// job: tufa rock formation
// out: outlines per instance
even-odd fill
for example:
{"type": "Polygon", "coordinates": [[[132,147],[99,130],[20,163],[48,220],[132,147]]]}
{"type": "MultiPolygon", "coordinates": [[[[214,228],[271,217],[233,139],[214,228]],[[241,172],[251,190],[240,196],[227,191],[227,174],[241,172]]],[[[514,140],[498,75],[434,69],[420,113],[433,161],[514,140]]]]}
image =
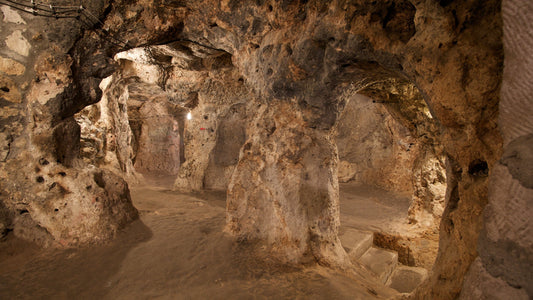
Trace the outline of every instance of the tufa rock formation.
{"type": "Polygon", "coordinates": [[[78,19],[34,16],[3,5],[0,36],[0,142],[0,232],[13,231],[15,235],[48,246],[67,247],[103,242],[112,238],[118,230],[137,217],[125,179],[135,182],[156,172],[175,175],[175,190],[227,189],[227,232],[243,243],[251,243],[282,262],[313,262],[348,270],[351,264],[337,236],[340,224],[338,182],[352,179],[414,194],[409,214],[411,222],[432,226],[441,219],[439,253],[429,279],[415,292],[417,298],[436,299],[489,295],[491,288],[507,289],[506,295],[532,296],[531,185],[531,120],[529,53],[533,6],[524,0],[456,1],[412,0],[258,1],[120,1],[98,0],[87,2],[78,19]],[[480,291],[475,283],[490,280],[498,283],[480,291]],[[369,148],[361,153],[350,148],[355,142],[369,148]],[[361,126],[359,136],[353,137],[354,126],[361,126]]]}

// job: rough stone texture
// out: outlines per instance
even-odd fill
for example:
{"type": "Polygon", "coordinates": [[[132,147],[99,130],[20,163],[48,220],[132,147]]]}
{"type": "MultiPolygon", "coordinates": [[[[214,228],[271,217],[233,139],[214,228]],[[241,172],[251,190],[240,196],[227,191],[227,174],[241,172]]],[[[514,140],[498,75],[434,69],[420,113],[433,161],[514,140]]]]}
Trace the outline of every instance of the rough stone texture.
{"type": "Polygon", "coordinates": [[[480,258],[477,258],[472,264],[466,276],[461,294],[459,299],[463,300],[470,299],[522,299],[520,300],[530,299],[524,289],[516,289],[510,286],[502,279],[493,277],[484,268],[480,258]]]}
{"type": "Polygon", "coordinates": [[[23,56],[28,56],[31,46],[20,30],[16,30],[9,36],[7,38],[5,42],[7,47],[11,50],[23,56]]]}
{"type": "MultiPolygon", "coordinates": [[[[0,76],[0,94],[3,100],[7,102],[15,103],[19,103],[22,101],[19,87],[17,87],[16,82],[9,78],[10,77],[5,77],[1,75],[0,76]]],[[[7,73],[11,71],[11,69],[8,65],[7,68],[4,73],[7,73]]],[[[6,111],[3,113],[11,113],[6,111]]],[[[9,103],[4,103],[7,104],[9,103]]]]}
{"type": "MultiPolygon", "coordinates": [[[[410,179],[413,192],[412,201],[409,210],[409,223],[426,228],[438,228],[444,208],[444,202],[446,186],[446,180],[444,163],[445,157],[443,148],[440,143],[441,127],[439,120],[434,117],[429,106],[420,91],[414,84],[404,80],[394,78],[369,84],[365,84],[360,92],[373,98],[373,102],[381,103],[395,121],[393,121],[394,126],[390,126],[393,140],[398,140],[393,143],[402,145],[404,149],[396,145],[395,153],[404,154],[408,159],[396,159],[397,166],[390,162],[398,171],[391,176],[385,172],[380,176],[378,180],[396,181],[403,177],[403,182],[410,179]],[[411,141],[408,145],[400,137],[406,135],[406,128],[411,141]],[[406,148],[410,146],[410,152],[407,156],[406,148]]],[[[373,149],[372,153],[380,154],[381,150],[373,149]]]]}
{"type": "Polygon", "coordinates": [[[342,116],[338,121],[336,141],[339,153],[339,174],[345,173],[349,180],[341,180],[345,182],[351,180],[380,187],[389,190],[405,192],[413,192],[413,181],[414,162],[418,154],[419,146],[415,138],[413,138],[405,127],[395,120],[381,103],[376,103],[371,99],[361,95],[356,95],[348,100],[342,116]]]}
{"type": "Polygon", "coordinates": [[[11,59],[7,58],[0,57],[0,69],[1,71],[8,75],[22,75],[25,71],[25,66],[11,59]]]}
{"type": "Polygon", "coordinates": [[[79,155],[83,158],[85,162],[99,167],[103,167],[113,171],[134,182],[136,179],[136,174],[133,167],[132,132],[128,120],[128,112],[127,105],[129,98],[129,92],[128,87],[119,76],[113,75],[103,80],[100,87],[104,92],[101,101],[94,105],[89,106],[76,115],[76,120],[81,128],[81,139],[82,143],[79,155]]]}
{"type": "Polygon", "coordinates": [[[295,103],[280,101],[257,107],[258,112],[253,122],[255,134],[248,139],[242,149],[241,155],[228,188],[227,218],[227,229],[241,240],[248,241],[257,241],[267,244],[273,256],[279,259],[297,262],[310,255],[323,263],[334,266],[345,267],[349,264],[349,259],[337,236],[339,224],[339,215],[337,169],[337,161],[331,153],[336,154],[336,148],[327,132],[315,131],[305,127],[305,122],[295,103]]]}
{"type": "Polygon", "coordinates": [[[183,134],[185,160],[175,181],[174,188],[181,191],[198,191],[205,188],[226,190],[239,156],[240,149],[245,142],[246,134],[245,127],[247,123],[247,105],[256,97],[232,66],[224,65],[225,56],[218,55],[218,61],[214,61],[215,65],[222,65],[222,68],[204,72],[202,76],[198,76],[198,72],[193,72],[190,77],[180,78],[181,74],[179,70],[168,80],[173,90],[182,87],[182,92],[187,91],[181,98],[182,103],[189,103],[192,119],[185,122],[184,135],[183,134]],[[185,86],[187,78],[196,78],[200,81],[189,87],[185,86]]]}
{"type": "Polygon", "coordinates": [[[251,93],[232,68],[230,57],[226,52],[184,41],[164,45],[136,48],[116,54],[115,59],[118,63],[118,71],[110,78],[105,80],[101,85],[104,95],[101,101],[83,110],[77,117],[82,127],[84,145],[81,155],[89,162],[126,174],[130,182],[135,182],[142,175],[153,177],[170,176],[178,174],[174,188],[184,191],[211,189],[226,189],[239,155],[239,151],[245,140],[246,101],[250,99],[251,93]],[[191,120],[186,119],[187,113],[191,114],[191,120]]]}
{"type": "Polygon", "coordinates": [[[533,123],[530,117],[533,102],[530,95],[533,90],[531,67],[533,66],[533,58],[529,53],[533,43],[533,4],[529,1],[503,1],[502,6],[505,58],[501,94],[499,122],[504,143],[503,154],[499,162],[493,167],[489,177],[490,184],[488,204],[484,211],[483,228],[478,241],[479,257],[471,268],[465,282],[463,294],[466,297],[478,296],[482,299],[491,297],[501,299],[524,299],[533,297],[533,276],[531,270],[533,266],[533,226],[531,221],[533,217],[533,189],[531,173],[533,146],[531,139],[533,131],[533,123]],[[483,281],[481,288],[476,288],[471,285],[483,281]]]}
{"type": "Polygon", "coordinates": [[[445,166],[441,146],[435,145],[439,132],[437,127],[421,97],[416,93],[394,94],[397,99],[393,101],[409,103],[404,106],[390,100],[388,95],[383,92],[392,89],[381,86],[381,90],[374,88],[363,91],[381,100],[373,100],[361,95],[356,95],[348,99],[346,106],[338,122],[336,140],[339,151],[339,178],[341,182],[353,181],[373,185],[393,191],[413,193],[409,214],[409,222],[419,226],[437,228],[444,209],[446,185],[445,166]]]}
{"type": "Polygon", "coordinates": [[[167,175],[176,175],[180,165],[180,131],[179,118],[180,113],[168,100],[168,96],[158,84],[162,75],[159,66],[149,63],[151,57],[145,49],[137,48],[116,54],[115,59],[118,63],[118,71],[111,77],[103,81],[100,86],[103,91],[104,95],[100,102],[84,109],[78,116],[84,135],[85,146],[82,151],[82,155],[89,161],[94,161],[100,166],[106,166],[120,173],[126,174],[130,182],[136,182],[140,177],[137,172],[148,174],[156,172],[167,175]]]}
{"type": "Polygon", "coordinates": [[[131,182],[137,182],[141,177],[138,172],[145,173],[161,172],[165,174],[176,174],[180,164],[180,139],[178,118],[164,91],[157,85],[157,81],[161,75],[157,67],[146,62],[149,58],[145,52],[137,48],[130,51],[118,53],[115,57],[120,69],[113,75],[103,80],[100,86],[103,92],[102,100],[96,104],[89,106],[76,115],[77,121],[82,125],[82,151],[80,155],[88,162],[98,166],[108,168],[124,175],[131,182]]]}
{"type": "Polygon", "coordinates": [[[247,118],[246,111],[246,106],[243,104],[236,104],[229,109],[226,114],[220,117],[220,121],[217,132],[216,143],[210,155],[208,167],[205,172],[204,183],[204,187],[208,189],[226,190],[228,186],[235,167],[239,159],[240,149],[246,141],[246,124],[242,121],[247,118]]]}
{"type": "Polygon", "coordinates": [[[141,133],[138,139],[138,146],[134,166],[137,171],[143,173],[155,173],[173,175],[177,175],[180,165],[180,145],[179,124],[169,112],[164,102],[157,102],[152,105],[145,104],[141,109],[140,113],[143,120],[141,129],[141,133]]]}
{"type": "MultiPolygon", "coordinates": [[[[25,173],[17,176],[19,180],[29,175],[34,183],[18,188],[17,195],[32,195],[31,199],[27,196],[16,202],[7,202],[6,206],[14,215],[10,225],[16,235],[44,246],[53,246],[66,247],[93,243],[107,240],[113,237],[118,230],[137,217],[137,211],[132,207],[129,192],[127,185],[123,179],[109,172],[87,167],[82,170],[67,168],[61,164],[49,161],[44,157],[36,162],[31,164],[25,173]]],[[[8,182],[4,181],[2,185],[3,190],[9,189],[8,182]]]]}
{"type": "MultiPolygon", "coordinates": [[[[418,104],[426,103],[433,119],[416,117],[414,125],[404,124],[412,133],[439,132],[434,136],[428,136],[428,145],[435,139],[442,147],[450,168],[447,178],[446,206],[442,217],[439,255],[430,278],[416,297],[432,299],[450,299],[459,296],[465,274],[478,252],[477,242],[483,219],[482,212],[488,201],[488,178],[501,154],[501,141],[496,120],[503,58],[501,35],[500,1],[330,1],[204,1],[161,3],[161,1],[113,1],[107,11],[103,1],[87,1],[88,8],[104,20],[104,27],[133,47],[184,41],[221,53],[219,59],[189,59],[185,67],[194,70],[233,65],[230,76],[237,87],[240,77],[248,95],[253,92],[257,97],[245,98],[255,114],[246,125],[246,141],[240,153],[228,190],[228,230],[241,240],[257,241],[284,260],[303,261],[310,257],[328,265],[347,266],[346,254],[337,239],[338,217],[337,153],[332,134],[345,105],[346,95],[384,90],[381,101],[390,100],[386,107],[398,119],[409,119],[413,111],[424,113],[418,104]],[[414,104],[401,96],[417,89],[419,95],[414,104]]],[[[4,47],[1,55],[25,64],[26,72],[21,78],[10,79],[16,87],[2,92],[2,124],[10,151],[1,167],[2,201],[11,212],[16,212],[15,203],[40,201],[20,186],[32,186],[52,195],[47,186],[21,174],[33,174],[30,166],[43,157],[56,161],[56,148],[53,141],[53,128],[86,106],[100,100],[102,92],[98,88],[100,81],[114,72],[117,64],[111,58],[122,49],[96,33],[100,29],[84,30],[73,20],[48,21],[25,14],[27,24],[4,23],[0,35],[3,42],[17,30],[31,45],[32,55],[26,57],[4,47]]],[[[520,108],[508,109],[502,102],[501,123],[506,143],[531,132],[529,120],[531,105],[514,100],[520,108]]],[[[177,181],[192,190],[202,188],[210,151],[199,155],[201,147],[195,147],[184,166],[177,181]]],[[[186,129],[185,138],[213,149],[217,138],[197,131],[201,121],[186,129]]],[[[517,74],[529,52],[518,43],[506,66],[516,66],[510,73],[517,74]]],[[[206,90],[225,91],[227,78],[217,76],[201,83],[206,90]]],[[[510,32],[525,32],[531,22],[512,16],[510,32]]],[[[51,218],[53,211],[42,210],[38,216],[28,208],[30,218],[43,222],[51,218]]],[[[206,113],[218,104],[191,106],[192,113],[206,113]]],[[[517,1],[515,14],[531,11],[529,2],[517,1]]],[[[208,103],[199,91],[188,98],[191,102],[208,103]]],[[[519,84],[517,88],[505,89],[503,94],[527,89],[528,84],[519,84]]],[[[521,216],[523,207],[517,205],[507,216],[521,216]]],[[[181,100],[186,98],[177,89],[164,88],[181,100]]],[[[488,243],[485,254],[500,248],[497,244],[488,243]]],[[[67,127],[66,135],[76,136],[75,126],[67,127]]],[[[37,235],[41,233],[28,223],[23,227],[37,235]]],[[[191,47],[178,51],[197,57],[191,47]]],[[[87,210],[91,218],[97,218],[97,211],[87,210]]],[[[509,99],[527,99],[527,93],[509,99]]],[[[52,231],[50,236],[61,237],[60,231],[52,231]]],[[[79,172],[74,158],[72,170],[79,172]]],[[[209,122],[205,128],[219,128],[209,122]]],[[[103,230],[98,236],[106,236],[109,231],[103,230]]],[[[532,68],[522,68],[525,75],[532,68]]]]}
{"type": "Polygon", "coordinates": [[[411,205],[408,212],[410,223],[416,223],[426,227],[438,227],[445,207],[446,183],[445,163],[441,153],[435,153],[439,151],[427,146],[423,146],[416,159],[413,169],[413,181],[414,191],[411,205]]]}
{"type": "MultiPolygon", "coordinates": [[[[2,107],[0,115],[2,160],[0,167],[1,210],[3,227],[18,236],[45,246],[68,247],[103,242],[113,237],[119,229],[137,217],[137,212],[131,203],[127,186],[122,178],[106,171],[96,169],[78,159],[80,140],[80,128],[72,117],[77,110],[98,99],[97,84],[107,75],[104,71],[106,61],[90,60],[94,57],[102,57],[102,52],[80,56],[70,51],[81,36],[83,26],[75,20],[61,19],[52,21],[48,19],[20,13],[2,6],[2,22],[0,34],[2,59],[0,81],[2,107]],[[92,70],[82,68],[83,78],[77,77],[80,65],[89,60],[92,70]],[[92,80],[92,88],[86,84],[92,80]]],[[[104,9],[103,1],[93,1],[86,6],[97,15],[104,9]]]]}
{"type": "Polygon", "coordinates": [[[0,9],[3,15],[3,21],[7,23],[23,24],[27,24],[17,11],[7,6],[4,5],[0,7],[0,9]]]}
{"type": "Polygon", "coordinates": [[[74,116],[80,127],[80,157],[85,163],[92,164],[99,166],[103,164],[105,159],[106,153],[105,149],[106,145],[106,126],[102,122],[101,108],[106,103],[106,99],[105,95],[97,105],[87,107],[74,116]]]}

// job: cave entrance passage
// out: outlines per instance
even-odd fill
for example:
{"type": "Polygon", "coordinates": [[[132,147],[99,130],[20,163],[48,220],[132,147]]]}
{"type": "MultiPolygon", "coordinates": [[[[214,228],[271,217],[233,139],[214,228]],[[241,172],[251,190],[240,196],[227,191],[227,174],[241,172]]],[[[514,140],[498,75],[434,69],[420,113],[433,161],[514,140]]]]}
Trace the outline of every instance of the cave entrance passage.
{"type": "Polygon", "coordinates": [[[419,146],[415,138],[411,136],[408,130],[393,118],[384,106],[363,95],[357,94],[350,98],[340,119],[337,128],[336,142],[338,148],[339,162],[338,173],[341,210],[341,221],[344,227],[349,227],[369,230],[390,231],[404,223],[407,219],[407,215],[413,190],[412,180],[414,163],[417,157],[419,146]]]}
{"type": "Polygon", "coordinates": [[[103,166],[109,166],[123,173],[128,180],[135,182],[140,173],[148,183],[160,186],[171,187],[182,163],[185,161],[183,137],[185,119],[188,111],[185,107],[172,101],[160,82],[166,71],[165,65],[157,64],[144,48],[137,48],[119,53],[114,57],[119,67],[115,73],[101,82],[100,87],[103,93],[101,101],[84,109],[76,115],[76,119],[81,128],[81,157],[88,162],[103,166]]]}
{"type": "Polygon", "coordinates": [[[103,80],[100,86],[104,94],[100,102],[86,108],[76,116],[82,130],[82,156],[90,163],[113,168],[123,174],[131,184],[144,180],[149,185],[160,186],[186,192],[199,191],[206,189],[225,190],[239,156],[239,150],[246,140],[245,129],[246,103],[249,102],[249,93],[242,80],[233,67],[229,53],[187,41],[178,41],[167,44],[135,48],[116,54],[114,58],[118,65],[117,71],[111,76],[103,80]]]}
{"type": "Polygon", "coordinates": [[[440,221],[443,212],[446,189],[446,179],[445,162],[442,150],[435,139],[438,127],[419,91],[407,82],[402,82],[403,86],[392,89],[385,84],[379,83],[368,87],[360,93],[353,93],[346,96],[346,104],[336,126],[336,140],[339,158],[338,173],[340,195],[341,221],[340,237],[353,230],[373,234],[373,244],[378,247],[396,251],[400,263],[411,266],[418,266],[431,269],[438,250],[438,233],[440,221]]]}

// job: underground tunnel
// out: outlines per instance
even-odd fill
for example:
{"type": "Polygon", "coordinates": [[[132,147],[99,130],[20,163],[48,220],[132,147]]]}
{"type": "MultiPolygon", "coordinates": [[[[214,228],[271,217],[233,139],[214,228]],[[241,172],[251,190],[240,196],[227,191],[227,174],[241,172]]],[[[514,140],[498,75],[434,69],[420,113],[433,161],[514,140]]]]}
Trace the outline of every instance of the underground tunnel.
{"type": "Polygon", "coordinates": [[[0,140],[0,298],[203,299],[207,298],[330,299],[529,299],[533,294],[531,266],[533,261],[531,143],[531,86],[533,5],[523,0],[495,1],[336,1],[301,0],[213,1],[0,0],[0,97],[2,105],[0,140]]]}

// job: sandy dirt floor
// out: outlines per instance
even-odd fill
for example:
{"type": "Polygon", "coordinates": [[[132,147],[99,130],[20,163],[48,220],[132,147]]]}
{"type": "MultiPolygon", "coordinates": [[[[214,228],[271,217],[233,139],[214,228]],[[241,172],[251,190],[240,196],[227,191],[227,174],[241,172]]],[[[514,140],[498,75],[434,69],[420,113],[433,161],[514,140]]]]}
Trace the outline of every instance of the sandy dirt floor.
{"type": "Polygon", "coordinates": [[[407,220],[407,214],[410,203],[410,194],[398,194],[374,187],[353,183],[341,183],[339,189],[340,194],[341,218],[341,223],[342,227],[350,227],[362,230],[375,231],[397,232],[402,231],[406,228],[407,220]]]}
{"type": "MultiPolygon", "coordinates": [[[[106,245],[80,249],[58,250],[41,250],[30,244],[11,237],[0,243],[0,299],[385,299],[395,296],[394,291],[378,284],[362,270],[355,269],[349,274],[338,272],[318,265],[298,266],[283,265],[252,255],[223,232],[225,211],[225,193],[209,192],[191,195],[180,194],[161,187],[136,187],[131,189],[132,200],[140,212],[140,219],[124,229],[116,240],[106,245]]],[[[358,225],[347,213],[343,213],[343,222],[351,226],[358,225]]],[[[378,213],[367,218],[384,217],[378,213]]]]}

